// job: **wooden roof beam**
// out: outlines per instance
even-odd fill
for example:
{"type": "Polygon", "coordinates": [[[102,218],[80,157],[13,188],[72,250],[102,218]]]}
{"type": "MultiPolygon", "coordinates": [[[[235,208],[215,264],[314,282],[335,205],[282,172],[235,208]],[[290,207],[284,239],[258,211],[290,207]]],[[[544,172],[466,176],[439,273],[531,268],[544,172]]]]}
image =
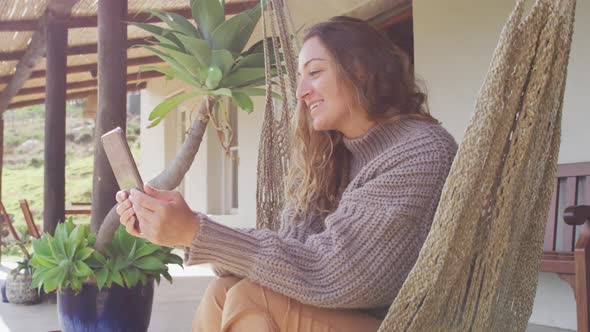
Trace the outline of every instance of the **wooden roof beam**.
{"type": "MultiPolygon", "coordinates": [[[[36,19],[28,19],[24,20],[0,21],[0,31],[35,31],[39,26],[39,21],[36,19]]],[[[253,7],[260,2],[258,0],[248,0],[244,1],[239,1],[227,2],[225,5],[225,11],[226,15],[233,15],[253,7]]],[[[73,16],[68,19],[67,24],[68,28],[74,28],[97,27],[97,16],[73,16]]],[[[136,13],[130,13],[127,18],[128,21],[151,23],[159,22],[159,18],[153,17],[148,13],[144,12],[140,12],[136,13]]],[[[171,9],[165,11],[176,13],[187,18],[192,18],[191,8],[180,8],[178,9],[171,9]]]]}
{"type": "Polygon", "coordinates": [[[395,25],[400,24],[413,19],[413,11],[412,7],[411,7],[406,10],[398,15],[394,16],[393,16],[377,25],[377,29],[382,30],[387,29],[395,25]]]}
{"type": "MultiPolygon", "coordinates": [[[[158,64],[164,62],[162,59],[156,56],[147,56],[141,57],[129,58],[127,62],[128,67],[145,65],[150,64],[158,64]]],[[[86,72],[97,71],[97,63],[90,63],[86,64],[71,66],[67,68],[67,74],[83,73],[86,72]]],[[[46,70],[38,70],[32,72],[29,79],[37,79],[46,77],[46,70]]],[[[14,75],[8,75],[4,76],[0,76],[0,84],[7,84],[11,79],[14,75]]]]}
{"type": "MultiPolygon", "coordinates": [[[[165,75],[161,73],[156,71],[144,71],[146,72],[127,74],[127,82],[143,81],[148,79],[160,77],[165,75]]],[[[97,79],[91,79],[93,80],[80,81],[68,83],[66,86],[67,91],[72,90],[87,88],[95,87],[99,84],[97,79]]],[[[35,86],[37,87],[22,88],[16,96],[32,95],[36,94],[40,94],[45,92],[45,86],[35,86]]]]}
{"type": "MultiPolygon", "coordinates": [[[[30,106],[44,104],[45,102],[45,98],[38,98],[40,99],[26,100],[12,103],[8,105],[7,110],[16,109],[25,107],[30,106]]],[[[97,89],[93,89],[91,90],[87,90],[69,93],[66,96],[66,100],[82,99],[92,94],[98,93],[97,89]]],[[[139,83],[127,84],[127,91],[138,91],[146,88],[148,82],[143,82],[139,83]]]]}
{"type": "Polygon", "coordinates": [[[69,16],[72,8],[79,0],[49,0],[43,17],[38,21],[42,22],[36,26],[36,29],[26,50],[21,52],[20,56],[14,60],[19,60],[13,77],[4,89],[0,95],[0,113],[4,111],[13,97],[21,88],[28,79],[30,75],[45,53],[46,49],[46,27],[53,21],[63,20],[69,16]]]}
{"type": "MultiPolygon", "coordinates": [[[[88,44],[69,46],[67,52],[67,56],[76,55],[89,54],[93,54],[97,53],[98,47],[97,42],[92,44],[88,44]]],[[[0,61],[11,61],[18,60],[24,57],[26,50],[21,50],[19,51],[14,51],[10,52],[0,53],[0,61]]],[[[138,38],[136,39],[130,39],[128,42],[128,48],[135,46],[147,45],[154,41],[153,39],[149,38],[138,38]]]]}

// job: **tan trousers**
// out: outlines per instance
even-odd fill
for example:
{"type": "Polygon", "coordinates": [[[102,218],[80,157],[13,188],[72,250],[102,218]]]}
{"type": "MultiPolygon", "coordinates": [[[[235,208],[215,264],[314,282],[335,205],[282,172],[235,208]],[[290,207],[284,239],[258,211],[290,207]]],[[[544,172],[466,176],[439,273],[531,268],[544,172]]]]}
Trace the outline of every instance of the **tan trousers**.
{"type": "Polygon", "coordinates": [[[197,309],[192,326],[192,332],[348,332],[376,332],[382,321],[360,311],[328,309],[306,305],[244,279],[229,276],[214,279],[209,285],[197,309]]]}

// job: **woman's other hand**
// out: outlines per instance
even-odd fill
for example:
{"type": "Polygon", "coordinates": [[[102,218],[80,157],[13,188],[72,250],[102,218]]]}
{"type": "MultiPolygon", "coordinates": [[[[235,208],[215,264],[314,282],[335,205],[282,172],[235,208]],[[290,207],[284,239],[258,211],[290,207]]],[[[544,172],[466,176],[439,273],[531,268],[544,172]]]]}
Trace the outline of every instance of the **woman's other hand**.
{"type": "Polygon", "coordinates": [[[133,234],[135,230],[132,225],[126,224],[127,229],[130,234],[143,237],[156,244],[167,246],[190,246],[199,229],[199,217],[195,215],[179,192],[175,191],[157,190],[146,183],[144,186],[144,193],[134,189],[132,189],[128,199],[132,202],[132,207],[139,222],[139,227],[141,234],[133,234]]]}
{"type": "Polygon", "coordinates": [[[129,199],[129,193],[126,191],[118,191],[116,195],[116,200],[118,204],[116,210],[117,213],[120,217],[120,223],[126,227],[127,231],[131,234],[135,236],[141,236],[137,227],[137,220],[135,216],[135,212],[129,199]]]}

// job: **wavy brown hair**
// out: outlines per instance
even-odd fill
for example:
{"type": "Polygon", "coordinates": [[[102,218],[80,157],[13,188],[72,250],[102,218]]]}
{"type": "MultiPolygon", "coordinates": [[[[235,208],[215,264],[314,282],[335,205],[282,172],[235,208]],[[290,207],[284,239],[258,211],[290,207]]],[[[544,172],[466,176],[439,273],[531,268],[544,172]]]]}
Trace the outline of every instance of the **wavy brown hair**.
{"type": "MultiPolygon", "coordinates": [[[[303,42],[316,36],[333,58],[340,84],[351,92],[350,109],[361,109],[366,111],[368,119],[378,123],[393,122],[409,117],[438,123],[429,113],[426,102],[426,95],[419,87],[412,72],[408,55],[374,27],[364,21],[348,17],[338,16],[310,28],[304,37],[303,42]]],[[[307,106],[300,101],[297,107],[292,163],[292,167],[287,178],[286,194],[289,204],[295,208],[296,214],[304,218],[333,212],[338,204],[339,195],[348,182],[349,156],[342,141],[342,135],[336,131],[314,131],[307,106]]]]}

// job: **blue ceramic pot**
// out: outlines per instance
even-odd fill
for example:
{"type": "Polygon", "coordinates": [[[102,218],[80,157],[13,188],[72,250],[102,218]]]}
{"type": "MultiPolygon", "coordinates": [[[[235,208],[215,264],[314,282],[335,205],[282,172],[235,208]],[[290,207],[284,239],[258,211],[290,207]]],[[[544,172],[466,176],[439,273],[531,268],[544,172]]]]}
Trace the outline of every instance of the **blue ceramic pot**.
{"type": "Polygon", "coordinates": [[[65,289],[57,295],[59,321],[63,332],[96,332],[100,331],[125,332],[146,332],[150,321],[154,290],[154,283],[152,278],[145,287],[141,283],[130,289],[121,287],[115,284],[110,288],[103,288],[100,293],[96,284],[84,284],[80,293],[75,295],[71,289],[65,289]]]}

